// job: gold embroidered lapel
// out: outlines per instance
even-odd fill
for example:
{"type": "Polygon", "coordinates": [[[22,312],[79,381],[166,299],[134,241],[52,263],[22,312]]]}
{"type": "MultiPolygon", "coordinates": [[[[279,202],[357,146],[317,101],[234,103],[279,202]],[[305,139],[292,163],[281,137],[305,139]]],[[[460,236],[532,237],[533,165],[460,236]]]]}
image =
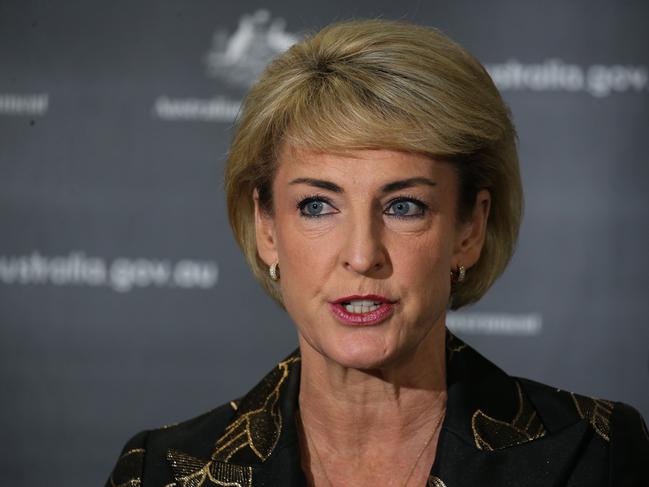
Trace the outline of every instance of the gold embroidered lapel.
{"type": "Polygon", "coordinates": [[[167,459],[172,468],[177,487],[206,487],[211,485],[237,487],[251,487],[253,483],[253,470],[251,466],[239,465],[230,462],[235,454],[250,452],[261,462],[267,460],[276,446],[282,431],[283,420],[279,408],[279,400],[282,389],[289,375],[290,367],[301,359],[295,354],[279,364],[252,390],[238,403],[230,403],[236,411],[236,417],[226,428],[224,433],[216,442],[214,451],[209,461],[198,459],[179,451],[168,450],[167,459]]]}
{"type": "Polygon", "coordinates": [[[569,393],[572,399],[579,415],[583,419],[587,419],[597,434],[606,441],[610,441],[610,419],[614,406],[612,402],[604,400],[590,398],[573,393],[569,393]]]}
{"type": "Polygon", "coordinates": [[[472,417],[471,424],[476,447],[482,450],[494,450],[517,445],[543,437],[547,433],[535,409],[529,399],[524,395],[520,384],[516,382],[518,401],[518,412],[510,422],[491,417],[480,410],[475,411],[472,417]]]}
{"type": "Polygon", "coordinates": [[[288,377],[290,365],[300,360],[300,357],[292,357],[281,363],[250,393],[239,404],[237,418],[226,428],[225,432],[216,443],[216,449],[212,455],[212,459],[228,462],[234,454],[245,448],[249,448],[259,460],[264,461],[269,457],[276,445],[282,430],[282,419],[279,409],[278,401],[282,387],[288,377]]]}
{"type": "Polygon", "coordinates": [[[167,454],[167,459],[172,467],[177,487],[206,487],[210,485],[237,487],[252,487],[252,468],[236,465],[213,461],[206,462],[183,453],[173,450],[169,450],[167,454]]]}

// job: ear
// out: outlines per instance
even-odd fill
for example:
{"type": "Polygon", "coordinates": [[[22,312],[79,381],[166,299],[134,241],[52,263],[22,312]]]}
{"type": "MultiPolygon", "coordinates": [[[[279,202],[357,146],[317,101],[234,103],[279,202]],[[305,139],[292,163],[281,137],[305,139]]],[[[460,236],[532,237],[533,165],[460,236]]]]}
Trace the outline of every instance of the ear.
{"type": "Polygon", "coordinates": [[[256,187],[253,191],[253,197],[255,212],[255,228],[257,251],[262,260],[269,266],[278,260],[278,254],[276,246],[276,240],[275,223],[273,217],[261,210],[259,202],[259,195],[256,187]]]}
{"type": "Polygon", "coordinates": [[[477,263],[484,245],[486,235],[487,223],[490,209],[491,197],[488,190],[484,189],[477,193],[474,207],[469,221],[459,223],[453,259],[453,269],[460,265],[468,269],[477,263]]]}

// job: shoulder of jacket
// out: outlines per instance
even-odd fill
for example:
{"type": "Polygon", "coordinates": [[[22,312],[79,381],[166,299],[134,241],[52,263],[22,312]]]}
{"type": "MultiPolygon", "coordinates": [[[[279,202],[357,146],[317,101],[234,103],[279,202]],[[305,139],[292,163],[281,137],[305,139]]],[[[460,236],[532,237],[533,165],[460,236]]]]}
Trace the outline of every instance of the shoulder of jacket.
{"type": "Polygon", "coordinates": [[[213,429],[221,424],[224,428],[236,412],[238,401],[236,400],[221,405],[207,412],[181,422],[165,425],[155,429],[149,430],[150,437],[149,441],[154,438],[188,434],[195,432],[201,432],[206,428],[213,429]]]}
{"type": "Polygon", "coordinates": [[[629,405],[621,402],[616,402],[611,419],[610,444],[610,473],[611,485],[618,486],[635,486],[646,485],[647,479],[646,471],[649,458],[649,432],[642,416],[636,409],[629,405]]]}
{"type": "Polygon", "coordinates": [[[142,479],[148,431],[142,431],[131,438],[123,448],[111,473],[106,483],[106,487],[132,487],[139,486],[142,479]]]}
{"type": "Polygon", "coordinates": [[[616,402],[611,419],[611,442],[612,448],[626,452],[631,456],[639,454],[646,461],[649,457],[649,431],[643,418],[639,411],[627,404],[622,402],[616,402]]]}
{"type": "Polygon", "coordinates": [[[594,432],[603,440],[610,443],[615,447],[630,441],[638,447],[649,448],[649,434],[643,419],[637,410],[625,403],[595,398],[560,389],[528,379],[517,378],[526,393],[535,406],[542,420],[548,430],[558,430],[580,420],[586,420],[594,432]]]}
{"type": "Polygon", "coordinates": [[[106,487],[138,487],[144,484],[145,478],[154,471],[156,476],[163,470],[167,470],[166,457],[168,449],[178,449],[190,452],[199,457],[208,455],[215,441],[225,428],[236,411],[237,401],[232,401],[203,414],[182,422],[140,432],[127,441],[106,484],[106,487]]]}

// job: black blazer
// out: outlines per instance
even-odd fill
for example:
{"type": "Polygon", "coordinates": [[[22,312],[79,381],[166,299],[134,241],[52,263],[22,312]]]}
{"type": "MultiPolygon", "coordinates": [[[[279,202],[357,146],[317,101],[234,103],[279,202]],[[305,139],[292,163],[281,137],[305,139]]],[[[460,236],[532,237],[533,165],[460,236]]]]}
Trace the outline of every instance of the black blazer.
{"type": "MultiPolygon", "coordinates": [[[[628,405],[589,398],[524,379],[511,377],[447,331],[447,408],[428,485],[438,487],[557,487],[561,486],[616,487],[649,486],[649,434],[640,414],[628,405]]],[[[106,485],[110,487],[120,487],[306,486],[300,466],[298,440],[295,422],[300,372],[300,357],[296,351],[277,366],[241,400],[233,401],[194,419],[169,427],[140,433],[131,439],[124,449],[106,485]]]]}

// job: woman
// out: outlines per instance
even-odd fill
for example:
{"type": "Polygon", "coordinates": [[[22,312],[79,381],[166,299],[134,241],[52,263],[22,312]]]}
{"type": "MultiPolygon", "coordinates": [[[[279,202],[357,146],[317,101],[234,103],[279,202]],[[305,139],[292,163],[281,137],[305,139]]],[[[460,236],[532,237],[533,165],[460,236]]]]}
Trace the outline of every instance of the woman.
{"type": "Polygon", "coordinates": [[[509,376],[445,330],[445,312],[478,300],[503,271],[513,251],[521,217],[522,195],[513,127],[507,109],[486,71],[475,58],[437,31],[413,25],[378,20],[335,24],[298,44],[272,62],[248,96],[236,130],[225,174],[231,226],[257,279],[292,318],[298,330],[299,350],[278,365],[248,395],[194,419],[166,429],[140,433],[128,443],[107,485],[114,486],[307,485],[324,486],[605,486],[642,485],[639,461],[649,459],[649,437],[640,415],[627,405],[584,397],[509,376]]]}

